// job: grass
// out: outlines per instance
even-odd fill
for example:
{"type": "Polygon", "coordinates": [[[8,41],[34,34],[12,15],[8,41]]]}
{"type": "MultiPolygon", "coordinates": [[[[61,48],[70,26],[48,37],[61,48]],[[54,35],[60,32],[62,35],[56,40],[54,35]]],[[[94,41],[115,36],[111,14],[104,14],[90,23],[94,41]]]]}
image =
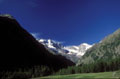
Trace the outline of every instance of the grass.
{"type": "Polygon", "coordinates": [[[60,75],[48,76],[36,78],[32,78],[35,79],[53,79],[57,78],[62,79],[67,79],[65,78],[70,79],[75,79],[76,78],[85,79],[89,78],[87,79],[91,78],[89,79],[97,79],[95,78],[102,79],[100,78],[105,79],[120,79],[120,78],[116,77],[113,76],[115,72],[103,72],[99,73],[86,73],[76,74],[64,75],[60,75]]]}

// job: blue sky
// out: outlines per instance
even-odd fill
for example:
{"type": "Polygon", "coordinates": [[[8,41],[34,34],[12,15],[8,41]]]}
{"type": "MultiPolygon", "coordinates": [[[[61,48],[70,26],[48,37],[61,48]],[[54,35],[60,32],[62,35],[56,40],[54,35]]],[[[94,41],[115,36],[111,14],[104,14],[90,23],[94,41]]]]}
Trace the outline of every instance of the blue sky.
{"type": "Polygon", "coordinates": [[[37,36],[37,38],[51,39],[56,40],[61,42],[65,42],[62,44],[67,45],[78,45],[81,43],[85,42],[91,44],[98,42],[106,36],[110,34],[119,28],[120,28],[120,0],[0,0],[0,13],[8,13],[14,16],[17,20],[22,26],[24,28],[29,32],[32,33],[37,36]]]}

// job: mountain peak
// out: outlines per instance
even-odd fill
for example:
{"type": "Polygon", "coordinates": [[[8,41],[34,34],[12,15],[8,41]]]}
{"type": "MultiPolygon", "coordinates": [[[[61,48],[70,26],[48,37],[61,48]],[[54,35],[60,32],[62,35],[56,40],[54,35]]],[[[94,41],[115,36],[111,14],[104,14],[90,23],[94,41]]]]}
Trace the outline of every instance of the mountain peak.
{"type": "Polygon", "coordinates": [[[81,44],[84,45],[88,45],[90,44],[84,43],[81,44]]]}
{"type": "Polygon", "coordinates": [[[43,42],[47,40],[44,39],[40,39],[39,42],[43,42]]]}
{"type": "Polygon", "coordinates": [[[70,46],[64,46],[59,42],[49,39],[45,40],[47,39],[41,39],[38,41],[44,45],[44,46],[52,51],[56,54],[60,54],[73,61],[74,62],[76,62],[78,59],[79,58],[84,55],[87,50],[91,47],[93,46],[86,43],[83,43],[77,46],[76,45],[70,46]]]}
{"type": "Polygon", "coordinates": [[[49,39],[45,40],[47,39],[42,39],[38,40],[38,41],[49,48],[56,49],[63,47],[62,46],[60,42],[57,42],[53,40],[49,39]]]}
{"type": "Polygon", "coordinates": [[[8,14],[0,14],[0,17],[6,17],[10,19],[14,19],[12,15],[8,14]]]}
{"type": "Polygon", "coordinates": [[[83,43],[78,46],[84,45],[87,46],[91,46],[91,45],[87,43],[83,43]]]}

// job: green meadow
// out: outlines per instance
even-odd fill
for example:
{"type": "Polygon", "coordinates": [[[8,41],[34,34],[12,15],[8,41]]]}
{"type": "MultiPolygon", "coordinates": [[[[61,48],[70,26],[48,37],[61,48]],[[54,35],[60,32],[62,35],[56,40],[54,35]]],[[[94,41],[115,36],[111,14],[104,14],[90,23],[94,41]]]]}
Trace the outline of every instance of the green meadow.
{"type": "Polygon", "coordinates": [[[110,78],[116,79],[120,79],[120,77],[116,76],[115,77],[115,72],[102,72],[100,73],[85,73],[77,74],[63,75],[55,75],[42,77],[36,78],[32,78],[35,79],[52,79],[56,78],[63,79],[68,78],[66,79],[77,78],[85,79],[83,78],[88,79],[86,78],[90,79],[89,78],[95,79],[94,78],[102,79],[100,78],[105,79],[110,79],[108,78],[112,79],[110,78]]]}

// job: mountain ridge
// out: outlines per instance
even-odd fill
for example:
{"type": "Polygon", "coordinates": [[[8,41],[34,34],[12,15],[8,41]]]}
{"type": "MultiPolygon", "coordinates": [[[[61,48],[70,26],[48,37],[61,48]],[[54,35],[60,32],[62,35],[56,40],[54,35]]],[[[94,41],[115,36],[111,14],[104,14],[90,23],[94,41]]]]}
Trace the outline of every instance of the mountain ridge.
{"type": "MultiPolygon", "coordinates": [[[[0,16],[0,22],[1,28],[0,30],[3,31],[4,31],[1,37],[2,39],[1,47],[2,45],[0,56],[0,78],[4,76],[6,74],[7,75],[11,75],[6,73],[10,72],[12,76],[13,75],[19,79],[19,77],[23,77],[20,79],[23,79],[24,77],[29,78],[33,76],[31,75],[37,76],[37,73],[34,72],[36,68],[36,65],[39,69],[39,67],[43,67],[47,68],[49,72],[42,71],[42,73],[39,73],[38,76],[42,75],[46,75],[50,74],[54,71],[55,72],[62,68],[67,68],[65,67],[76,65],[73,62],[67,59],[63,56],[59,55],[54,55],[52,54],[40,43],[30,34],[23,28],[21,26],[16,20],[17,19],[12,19],[8,17],[6,17],[0,16]],[[19,69],[27,71],[25,72],[29,72],[28,75],[24,74],[24,71],[23,72],[21,76],[20,76],[19,72],[16,76],[16,74],[19,69]],[[3,73],[4,75],[2,75],[3,73]]],[[[42,69],[37,70],[40,72],[41,70],[42,69]]]]}
{"type": "Polygon", "coordinates": [[[64,56],[68,59],[76,63],[79,58],[85,54],[86,50],[87,50],[93,46],[86,43],[83,43],[77,46],[73,45],[74,46],[64,46],[59,42],[53,41],[55,40],[47,39],[39,39],[38,41],[44,45],[48,50],[52,51],[52,53],[57,54],[63,55],[64,56]]]}
{"type": "Polygon", "coordinates": [[[107,60],[116,58],[116,57],[120,56],[120,29],[117,30],[111,34],[107,36],[101,41],[93,46],[92,48],[88,49],[85,55],[79,59],[78,63],[77,64],[77,65],[84,64],[92,63],[92,62],[103,59],[107,60]]]}

